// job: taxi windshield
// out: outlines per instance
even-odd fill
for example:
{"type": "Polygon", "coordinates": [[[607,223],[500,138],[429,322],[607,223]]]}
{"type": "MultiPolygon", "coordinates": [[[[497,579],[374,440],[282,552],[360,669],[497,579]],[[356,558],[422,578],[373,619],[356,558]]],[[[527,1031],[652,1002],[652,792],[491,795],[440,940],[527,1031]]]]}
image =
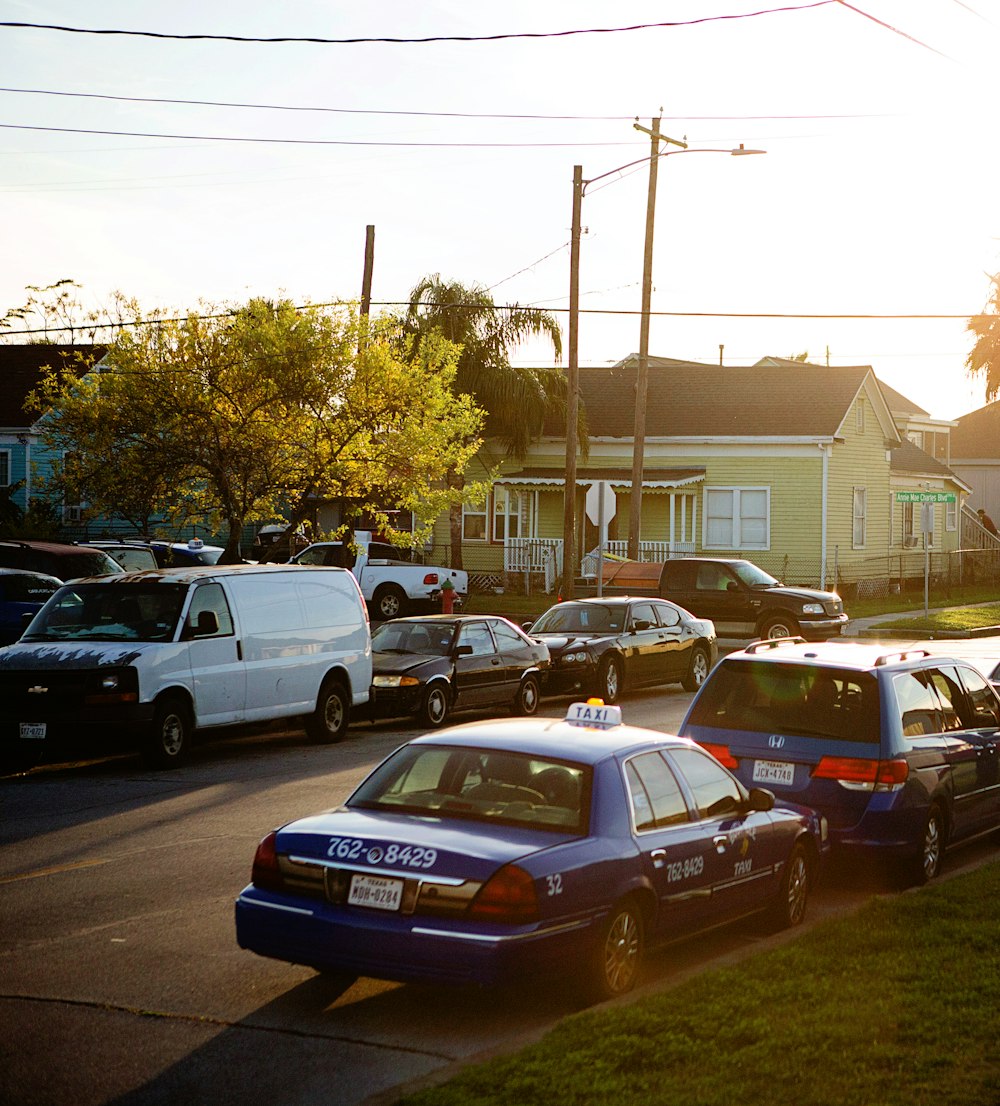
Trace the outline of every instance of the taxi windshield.
{"type": "Polygon", "coordinates": [[[402,812],[487,823],[501,823],[580,834],[587,833],[590,787],[590,767],[532,756],[522,753],[465,747],[411,744],[401,748],[363,783],[346,802],[349,808],[402,812]]]}
{"type": "Polygon", "coordinates": [[[92,584],[63,585],[38,614],[20,640],[24,642],[65,641],[162,641],[172,640],[187,591],[186,585],[174,586],[162,583],[118,585],[92,584]]]}

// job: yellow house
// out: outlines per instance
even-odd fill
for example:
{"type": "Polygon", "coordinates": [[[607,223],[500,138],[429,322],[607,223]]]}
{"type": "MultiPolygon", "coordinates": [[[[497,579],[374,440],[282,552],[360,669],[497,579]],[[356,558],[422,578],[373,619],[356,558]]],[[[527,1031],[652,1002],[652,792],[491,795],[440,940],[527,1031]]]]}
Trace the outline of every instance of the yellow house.
{"type": "MultiPolygon", "coordinates": [[[[649,359],[642,483],[640,558],[648,561],[696,554],[748,558],[784,581],[826,588],[888,589],[923,571],[924,543],[937,556],[960,549],[962,503],[970,490],[942,460],[924,451],[900,430],[886,395],[901,409],[910,402],[880,384],[870,366],[830,367],[768,357],[751,367],[736,368],[653,357],[649,359]]],[[[496,443],[486,442],[468,479],[492,478],[486,502],[464,504],[462,563],[480,586],[556,587],[562,571],[566,428],[552,423],[521,461],[505,457],[496,443]]],[[[624,555],[627,546],[633,454],[637,358],[635,354],[610,367],[580,369],[580,397],[589,421],[589,458],[578,461],[575,495],[576,549],[583,552],[573,570],[584,577],[593,573],[599,541],[608,555],[624,555]],[[594,505],[602,482],[614,493],[606,498],[606,538],[599,535],[594,505]]],[[[945,434],[952,424],[933,419],[910,403],[908,414],[945,434]]],[[[434,534],[437,547],[447,545],[447,526],[442,519],[434,534]]]]}

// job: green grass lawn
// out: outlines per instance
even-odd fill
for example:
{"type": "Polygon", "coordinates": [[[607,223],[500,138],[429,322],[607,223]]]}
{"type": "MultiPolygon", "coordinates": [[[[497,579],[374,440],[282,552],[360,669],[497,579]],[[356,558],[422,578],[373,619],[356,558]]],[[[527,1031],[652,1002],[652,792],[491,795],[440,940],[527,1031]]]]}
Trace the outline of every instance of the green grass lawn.
{"type": "Polygon", "coordinates": [[[969,874],[904,895],[874,899],[856,915],[823,923],[790,943],[755,956],[738,966],[710,971],[630,1005],[600,1008],[567,1018],[538,1043],[514,1055],[468,1069],[452,1081],[399,1100],[409,1106],[727,1106],[746,1103],[773,1106],[996,1106],[1000,1099],[1000,866],[996,862],[969,874]]]}
{"type": "Polygon", "coordinates": [[[1000,625],[1000,602],[984,606],[966,607],[957,607],[941,611],[904,618],[891,619],[877,624],[876,629],[930,632],[947,630],[952,631],[965,631],[1000,625]]]}

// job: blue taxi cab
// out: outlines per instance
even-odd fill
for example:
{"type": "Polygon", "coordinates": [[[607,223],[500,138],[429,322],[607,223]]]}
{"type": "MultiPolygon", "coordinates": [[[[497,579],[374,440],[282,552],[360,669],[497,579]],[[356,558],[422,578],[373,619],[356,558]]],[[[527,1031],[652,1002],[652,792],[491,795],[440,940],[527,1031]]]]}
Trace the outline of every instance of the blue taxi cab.
{"type": "Polygon", "coordinates": [[[647,944],[670,941],[752,913],[767,911],[776,926],[800,924],[826,843],[826,823],[811,810],[776,804],[771,791],[746,787],[696,743],[621,723],[621,709],[593,701],[571,705],[565,719],[514,719],[469,723],[418,738],[398,748],[336,809],[290,822],[263,837],[254,856],[251,881],[235,901],[238,945],[255,953],[342,976],[450,983],[500,984],[519,977],[558,974],[584,981],[589,998],[608,998],[628,991],[635,983],[647,944]]]}

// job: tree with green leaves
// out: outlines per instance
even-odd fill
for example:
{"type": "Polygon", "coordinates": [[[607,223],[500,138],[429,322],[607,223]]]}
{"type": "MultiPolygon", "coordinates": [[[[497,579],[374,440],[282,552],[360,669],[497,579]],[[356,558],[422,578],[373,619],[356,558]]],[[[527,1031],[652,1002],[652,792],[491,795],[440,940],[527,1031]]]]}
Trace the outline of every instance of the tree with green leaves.
{"type": "Polygon", "coordinates": [[[990,402],[1000,394],[1000,272],[990,277],[992,288],[983,313],[973,316],[967,324],[967,329],[975,335],[975,342],[965,362],[971,377],[982,373],[985,378],[986,401],[990,402]]]}
{"type": "Polygon", "coordinates": [[[397,321],[369,323],[360,353],[355,315],[256,299],[237,309],[205,311],[178,319],[145,319],[137,303],[130,306],[133,323],[124,328],[94,371],[52,370],[33,397],[45,445],[66,457],[51,486],[68,501],[85,500],[91,514],[195,520],[229,533],[222,563],[240,560],[239,541],[244,524],[290,513],[293,527],[319,499],[349,497],[384,512],[386,495],[394,505],[420,507],[424,518],[450,501],[441,481],[450,466],[465,464],[478,446],[481,416],[471,402],[455,404],[452,390],[458,349],[441,339],[427,338],[399,348],[397,321]]]}
{"type": "MultiPolygon", "coordinates": [[[[498,306],[484,287],[443,280],[439,274],[426,277],[412,289],[403,329],[408,335],[425,336],[436,332],[461,347],[453,387],[455,397],[471,397],[486,413],[485,436],[501,441],[510,456],[523,459],[532,441],[541,435],[547,416],[566,412],[566,378],[560,370],[512,366],[511,352],[524,341],[535,336],[549,339],[557,361],[562,355],[561,330],[551,313],[518,305],[498,306]]],[[[450,513],[451,563],[458,568],[462,563],[461,498],[468,497],[461,468],[451,469],[447,480],[459,498],[450,513]]]]}

